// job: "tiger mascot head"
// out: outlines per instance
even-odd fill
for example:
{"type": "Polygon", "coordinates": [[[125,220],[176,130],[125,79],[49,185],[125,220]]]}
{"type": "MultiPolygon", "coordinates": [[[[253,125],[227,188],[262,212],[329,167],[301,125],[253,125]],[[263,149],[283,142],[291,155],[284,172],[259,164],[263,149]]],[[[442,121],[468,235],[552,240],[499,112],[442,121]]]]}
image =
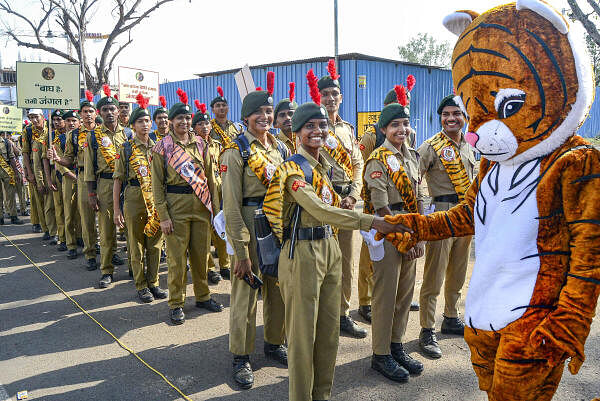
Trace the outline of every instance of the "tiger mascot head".
{"type": "Polygon", "coordinates": [[[458,11],[444,18],[444,25],[452,32],[459,36],[452,55],[452,75],[456,95],[455,99],[469,118],[469,131],[464,138],[486,159],[499,162],[509,161],[516,164],[548,154],[559,147],[574,133],[584,120],[593,101],[593,78],[590,61],[583,47],[585,41],[573,33],[563,16],[542,0],[519,0],[516,2],[494,8],[480,15],[472,11],[458,11]]]}

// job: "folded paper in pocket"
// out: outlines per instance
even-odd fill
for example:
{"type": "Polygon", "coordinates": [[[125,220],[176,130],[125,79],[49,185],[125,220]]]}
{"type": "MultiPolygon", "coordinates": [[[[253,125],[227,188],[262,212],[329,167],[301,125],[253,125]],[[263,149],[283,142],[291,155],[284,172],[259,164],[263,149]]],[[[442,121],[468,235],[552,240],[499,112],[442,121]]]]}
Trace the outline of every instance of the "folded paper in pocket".
{"type": "Polygon", "coordinates": [[[385,254],[384,247],[383,243],[385,239],[376,240],[375,236],[377,232],[375,229],[371,229],[369,232],[361,231],[360,232],[364,240],[367,245],[369,251],[370,259],[375,262],[382,260],[385,254]]]}

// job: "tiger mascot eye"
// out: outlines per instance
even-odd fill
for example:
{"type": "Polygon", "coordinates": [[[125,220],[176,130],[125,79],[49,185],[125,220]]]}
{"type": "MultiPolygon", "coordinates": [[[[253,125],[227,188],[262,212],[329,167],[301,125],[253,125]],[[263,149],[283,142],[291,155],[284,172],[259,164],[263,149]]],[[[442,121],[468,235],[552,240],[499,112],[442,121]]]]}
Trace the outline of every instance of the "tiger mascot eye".
{"type": "Polygon", "coordinates": [[[520,0],[514,3],[497,7],[480,15],[472,11],[457,11],[444,19],[445,26],[459,36],[452,55],[452,74],[456,95],[454,99],[468,118],[469,129],[464,138],[482,155],[479,173],[462,202],[450,210],[423,216],[416,214],[397,215],[387,221],[408,225],[415,233],[397,248],[402,252],[418,241],[470,235],[475,234],[476,258],[465,304],[465,339],[470,348],[473,368],[478,377],[480,389],[486,391],[490,400],[550,400],[559,384],[567,357],[570,372],[576,375],[585,358],[584,348],[600,292],[600,152],[575,133],[585,118],[593,101],[594,84],[590,61],[582,47],[585,41],[575,35],[560,13],[541,0],[520,0]]]}

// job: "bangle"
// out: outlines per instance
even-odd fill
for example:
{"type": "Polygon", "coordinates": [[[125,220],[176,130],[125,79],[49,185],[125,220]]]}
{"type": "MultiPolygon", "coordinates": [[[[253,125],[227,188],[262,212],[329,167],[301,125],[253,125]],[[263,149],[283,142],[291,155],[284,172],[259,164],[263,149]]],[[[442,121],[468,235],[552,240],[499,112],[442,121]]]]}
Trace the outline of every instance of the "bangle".
{"type": "Polygon", "coordinates": [[[89,195],[87,196],[92,197],[96,197],[97,195],[96,193],[92,192],[87,194],[89,195]]]}

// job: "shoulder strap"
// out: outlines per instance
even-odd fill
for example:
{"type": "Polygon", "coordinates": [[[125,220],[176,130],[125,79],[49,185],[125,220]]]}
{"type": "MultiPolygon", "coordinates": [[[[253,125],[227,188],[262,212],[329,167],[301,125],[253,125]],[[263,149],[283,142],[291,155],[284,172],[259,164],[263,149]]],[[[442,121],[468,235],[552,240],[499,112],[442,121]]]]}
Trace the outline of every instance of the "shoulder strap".
{"type": "Polygon", "coordinates": [[[62,135],[61,133],[58,137],[60,144],[60,146],[63,152],[65,151],[66,141],[66,135],[64,132],[62,135]]]}
{"type": "Polygon", "coordinates": [[[295,154],[291,156],[285,161],[292,161],[299,165],[305,176],[305,180],[308,184],[312,186],[313,178],[313,171],[308,161],[305,157],[300,154],[295,154]]]}
{"type": "Polygon", "coordinates": [[[133,131],[128,127],[124,127],[124,133],[125,135],[127,140],[129,140],[133,138],[134,136],[133,131]]]}
{"type": "Polygon", "coordinates": [[[374,147],[375,149],[381,146],[385,140],[386,138],[385,136],[377,124],[374,125],[374,126],[376,137],[376,139],[374,147]]]}
{"type": "Polygon", "coordinates": [[[288,151],[287,146],[280,140],[276,138],[276,143],[278,150],[280,153],[283,160],[286,160],[287,157],[289,152],[288,151]]]}
{"type": "Polygon", "coordinates": [[[150,138],[155,142],[157,142],[157,137],[155,133],[155,131],[153,131],[149,133],[149,138],[150,138]]]}
{"type": "Polygon", "coordinates": [[[244,168],[247,164],[247,162],[250,156],[250,145],[247,139],[244,134],[240,134],[232,141],[235,142],[238,146],[239,151],[244,163],[244,168]]]}
{"type": "Polygon", "coordinates": [[[125,166],[125,183],[121,186],[123,187],[128,184],[129,170],[129,161],[132,155],[132,147],[130,141],[128,140],[123,143],[124,153],[125,157],[123,161],[125,166]]]}
{"type": "Polygon", "coordinates": [[[90,131],[90,133],[91,137],[90,137],[93,154],[93,167],[94,175],[95,175],[98,169],[97,158],[97,152],[98,146],[96,136],[96,129],[90,131]]]}
{"type": "Polygon", "coordinates": [[[29,125],[26,129],[26,134],[27,140],[30,146],[31,146],[32,137],[33,133],[32,134],[32,129],[29,125]]]}

